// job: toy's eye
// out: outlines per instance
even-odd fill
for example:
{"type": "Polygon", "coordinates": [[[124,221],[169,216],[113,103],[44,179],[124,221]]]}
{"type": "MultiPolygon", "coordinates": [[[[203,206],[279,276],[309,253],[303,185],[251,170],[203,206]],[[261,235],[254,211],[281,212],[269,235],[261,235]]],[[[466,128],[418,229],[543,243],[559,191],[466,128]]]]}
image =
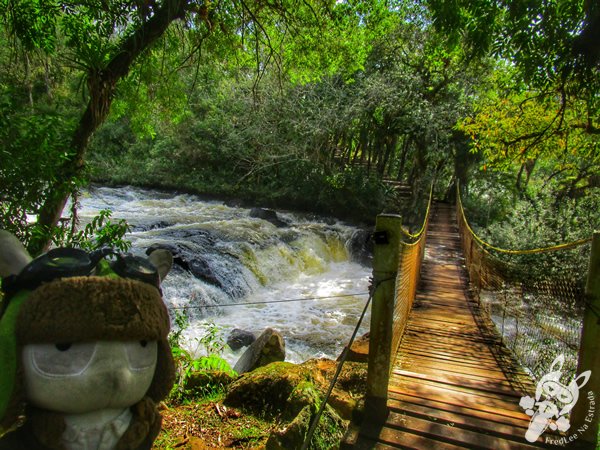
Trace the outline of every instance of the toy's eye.
{"type": "Polygon", "coordinates": [[[91,343],[66,343],[44,344],[33,344],[26,347],[26,353],[32,364],[38,372],[47,375],[55,376],[76,375],[81,374],[88,366],[96,351],[96,343],[91,343]]]}
{"type": "Polygon", "coordinates": [[[573,397],[569,391],[565,389],[566,390],[564,390],[558,394],[558,400],[563,403],[568,404],[572,402],[573,401],[573,397]]]}
{"type": "Polygon", "coordinates": [[[152,367],[154,366],[157,360],[157,341],[152,341],[141,340],[139,341],[134,341],[126,342],[125,345],[128,361],[132,370],[140,370],[152,367]]]}

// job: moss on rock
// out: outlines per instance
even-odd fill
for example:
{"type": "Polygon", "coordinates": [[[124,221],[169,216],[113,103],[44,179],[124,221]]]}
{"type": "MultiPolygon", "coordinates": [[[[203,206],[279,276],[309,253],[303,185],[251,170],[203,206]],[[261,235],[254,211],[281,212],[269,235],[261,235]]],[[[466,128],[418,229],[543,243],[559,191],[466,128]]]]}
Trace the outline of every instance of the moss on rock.
{"type": "Polygon", "coordinates": [[[251,372],[246,373],[233,383],[229,387],[224,403],[228,405],[241,407],[250,410],[275,414],[281,412],[287,404],[287,399],[295,388],[302,382],[311,380],[309,372],[301,366],[285,362],[275,362],[259,368],[251,372]]]}

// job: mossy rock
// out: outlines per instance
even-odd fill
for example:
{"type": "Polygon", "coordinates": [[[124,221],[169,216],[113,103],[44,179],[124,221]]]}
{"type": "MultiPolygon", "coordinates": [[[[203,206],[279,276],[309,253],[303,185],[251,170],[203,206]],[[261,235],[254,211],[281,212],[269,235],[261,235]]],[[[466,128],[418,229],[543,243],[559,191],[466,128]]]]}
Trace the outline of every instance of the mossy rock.
{"type": "Polygon", "coordinates": [[[288,398],[297,386],[303,382],[311,380],[310,373],[307,369],[301,366],[285,362],[275,362],[259,368],[251,372],[245,373],[229,386],[224,402],[227,405],[245,408],[256,411],[261,411],[273,413],[278,413],[286,407],[288,398]]]}
{"type": "MultiPolygon", "coordinates": [[[[359,362],[346,361],[339,375],[336,385],[336,389],[346,391],[358,397],[363,397],[366,393],[367,364],[359,362]]],[[[318,386],[322,389],[327,389],[334,375],[337,368],[338,362],[324,358],[319,359],[310,359],[300,365],[310,372],[313,379],[318,386]]]]}
{"type": "Polygon", "coordinates": [[[187,392],[194,394],[202,394],[209,391],[218,390],[223,390],[234,381],[235,378],[228,373],[223,371],[200,370],[190,373],[186,378],[184,388],[187,392]]]}
{"type": "Polygon", "coordinates": [[[322,400],[320,394],[313,383],[309,381],[302,381],[296,386],[287,399],[284,415],[289,418],[295,418],[306,406],[319,405],[322,400]]]}
{"type": "MultiPolygon", "coordinates": [[[[283,428],[272,433],[266,443],[265,450],[283,450],[300,449],[307,436],[311,423],[318,409],[316,404],[305,406],[289,424],[283,428]]],[[[327,405],[319,421],[319,423],[312,437],[311,442],[308,448],[314,450],[329,450],[338,446],[344,434],[346,427],[344,422],[331,407],[327,405]]]]}

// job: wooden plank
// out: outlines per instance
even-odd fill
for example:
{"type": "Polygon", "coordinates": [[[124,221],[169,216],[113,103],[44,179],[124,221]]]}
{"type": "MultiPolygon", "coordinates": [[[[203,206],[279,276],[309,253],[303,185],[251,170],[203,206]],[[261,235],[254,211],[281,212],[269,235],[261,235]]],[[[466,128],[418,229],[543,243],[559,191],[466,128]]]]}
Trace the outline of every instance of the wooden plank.
{"type": "Polygon", "coordinates": [[[517,384],[506,378],[492,378],[467,372],[458,373],[454,372],[442,372],[438,369],[434,369],[421,366],[414,366],[411,370],[398,364],[396,364],[393,370],[401,370],[414,371],[424,375],[429,375],[436,376],[442,373],[446,376],[457,376],[463,379],[468,380],[496,383],[496,385],[503,386],[515,386],[517,384]]]}
{"type": "Polygon", "coordinates": [[[395,394],[399,394],[417,399],[433,401],[471,410],[478,410],[483,412],[515,419],[528,420],[529,416],[517,409],[514,402],[507,402],[500,400],[494,400],[490,398],[484,399],[477,399],[476,397],[442,390],[437,390],[429,388],[416,388],[404,385],[398,385],[394,384],[389,386],[389,392],[395,394]]]}
{"type": "MultiPolygon", "coordinates": [[[[408,343],[402,347],[402,352],[408,352],[425,357],[435,358],[442,357],[452,358],[454,360],[459,360],[473,362],[477,364],[490,365],[496,366],[498,363],[496,358],[489,350],[483,353],[471,352],[466,348],[454,347],[450,348],[438,347],[429,347],[423,348],[419,345],[415,343],[408,343]]],[[[399,353],[400,356],[403,353],[399,353]]]]}
{"type": "Polygon", "coordinates": [[[432,399],[406,395],[399,393],[395,393],[391,392],[388,403],[393,407],[397,401],[403,404],[410,404],[423,407],[431,411],[442,411],[459,414],[465,416],[484,420],[493,424],[503,424],[522,429],[527,429],[529,422],[529,416],[517,417],[496,414],[476,408],[471,408],[465,405],[456,405],[451,403],[443,402],[432,399]]]}
{"type": "Polygon", "coordinates": [[[437,205],[430,222],[420,284],[392,370],[388,391],[388,405],[390,412],[384,424],[361,427],[359,440],[363,439],[366,446],[356,448],[412,448],[421,450],[436,449],[461,449],[528,450],[548,447],[541,439],[533,445],[524,438],[530,419],[518,405],[524,387],[531,387],[532,383],[513,361],[509,351],[505,349],[481,306],[469,296],[468,279],[464,271],[464,259],[457,227],[449,222],[454,210],[447,205],[437,205]]]}
{"type": "Polygon", "coordinates": [[[361,435],[373,440],[389,445],[394,445],[395,448],[421,450],[462,450],[470,448],[470,447],[454,443],[446,442],[430,438],[421,434],[413,433],[393,427],[385,426],[380,429],[369,429],[361,430],[361,435]]]}
{"type": "Polygon", "coordinates": [[[441,362],[445,361],[449,363],[467,367],[473,367],[475,368],[493,370],[498,369],[498,365],[496,359],[480,360],[473,358],[465,358],[464,356],[460,356],[456,354],[430,351],[429,352],[420,348],[416,349],[414,347],[404,346],[399,351],[398,356],[405,358],[409,358],[413,356],[417,358],[425,358],[434,359],[441,362]]]}
{"type": "MultiPolygon", "coordinates": [[[[517,440],[518,436],[513,436],[514,440],[501,437],[497,435],[491,435],[466,429],[447,423],[438,423],[403,414],[391,413],[383,430],[389,430],[388,433],[392,432],[397,435],[397,438],[402,438],[402,432],[407,432],[404,434],[416,435],[436,442],[461,446],[471,449],[502,450],[533,450],[540,447],[529,444],[523,439],[523,443],[517,440]],[[388,424],[393,421],[393,426],[388,424]]],[[[436,446],[430,447],[420,444],[420,449],[437,448],[436,446]]]]}
{"type": "MultiPolygon", "coordinates": [[[[545,439],[542,435],[535,444],[530,443],[526,441],[524,437],[530,423],[526,421],[517,421],[509,424],[497,421],[495,415],[489,415],[485,418],[472,415],[466,414],[461,410],[457,412],[450,411],[443,409],[438,409],[400,400],[391,399],[388,403],[390,410],[397,413],[401,413],[438,423],[444,423],[477,432],[482,430],[483,434],[494,435],[504,439],[520,442],[524,444],[541,445],[545,444],[545,439]]],[[[388,416],[388,422],[394,422],[393,416],[388,416]]],[[[558,439],[556,435],[553,436],[558,439]]]]}
{"type": "Polygon", "coordinates": [[[427,379],[417,379],[393,375],[390,384],[397,388],[411,390],[415,392],[428,392],[434,395],[446,395],[461,398],[467,401],[484,403],[490,405],[498,406],[499,408],[512,409],[517,410],[519,402],[521,396],[517,394],[509,395],[481,390],[459,385],[447,384],[434,381],[427,379]]]}
{"type": "Polygon", "coordinates": [[[523,396],[516,392],[509,383],[499,383],[495,380],[486,379],[476,380],[470,379],[463,376],[458,376],[445,373],[439,373],[435,375],[414,372],[394,369],[393,374],[413,379],[423,380],[455,386],[462,386],[466,388],[505,394],[505,395],[519,398],[523,396]]]}
{"type": "MultiPolygon", "coordinates": [[[[441,341],[435,340],[427,343],[427,347],[433,351],[441,351],[452,354],[462,355],[466,354],[475,357],[480,357],[484,359],[495,359],[495,354],[490,347],[491,346],[476,342],[470,342],[467,350],[463,345],[459,345],[463,342],[454,343],[450,341],[441,341]]],[[[423,341],[409,330],[403,337],[403,345],[405,344],[412,347],[423,347],[423,341]]]]}

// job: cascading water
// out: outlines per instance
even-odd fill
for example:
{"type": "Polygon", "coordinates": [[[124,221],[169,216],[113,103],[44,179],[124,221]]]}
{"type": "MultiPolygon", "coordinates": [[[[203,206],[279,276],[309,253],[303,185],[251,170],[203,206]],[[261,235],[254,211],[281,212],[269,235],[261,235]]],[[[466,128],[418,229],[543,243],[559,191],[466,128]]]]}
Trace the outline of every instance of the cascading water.
{"type": "MultiPolygon", "coordinates": [[[[163,294],[173,317],[179,312],[187,315],[190,324],[182,333],[188,349],[199,356],[204,352],[199,340],[207,333],[207,324],[214,323],[226,337],[232,329],[238,328],[258,334],[268,327],[278,330],[286,340],[286,361],[300,362],[313,357],[337,357],[349,339],[367,299],[370,269],[352,260],[349,243],[356,229],[334,220],[321,220],[294,213],[278,213],[279,219],[287,226],[277,226],[269,221],[252,217],[249,209],[224,206],[221,202],[200,200],[197,196],[133,188],[100,188],[91,188],[80,200],[79,215],[83,222],[92,218],[102,209],[110,209],[114,218],[125,218],[133,230],[126,238],[132,242],[132,253],[141,254],[152,245],[165,247],[172,251],[176,259],[174,268],[163,284],[163,294]]],[[[223,356],[233,364],[245,349],[232,352],[227,346],[223,356]]],[[[369,315],[363,320],[362,333],[368,329],[369,315]]]]}

